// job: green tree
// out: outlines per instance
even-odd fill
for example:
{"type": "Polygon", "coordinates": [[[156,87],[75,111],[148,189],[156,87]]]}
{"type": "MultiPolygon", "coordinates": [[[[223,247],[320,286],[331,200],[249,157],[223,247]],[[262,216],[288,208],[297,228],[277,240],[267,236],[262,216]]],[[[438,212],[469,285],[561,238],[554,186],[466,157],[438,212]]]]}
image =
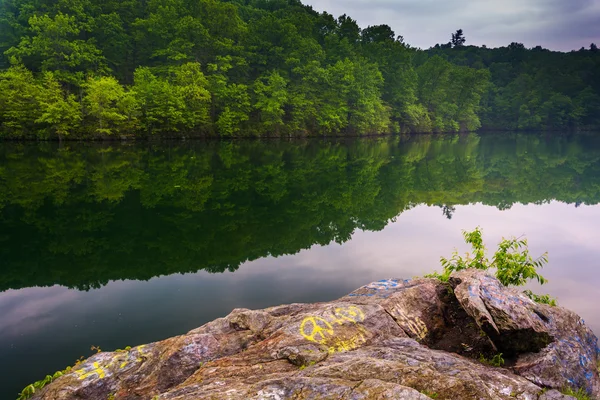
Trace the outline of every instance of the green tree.
{"type": "Polygon", "coordinates": [[[419,82],[417,94],[420,102],[425,108],[431,120],[431,128],[437,131],[456,130],[459,126],[453,126],[450,121],[446,121],[444,116],[453,112],[453,105],[446,102],[449,87],[451,64],[439,56],[433,56],[417,69],[419,82]]]}
{"type": "Polygon", "coordinates": [[[211,101],[211,115],[214,122],[217,133],[224,136],[231,136],[238,135],[243,127],[243,123],[249,120],[249,116],[251,109],[251,104],[248,86],[244,84],[229,83],[229,78],[227,74],[234,66],[232,57],[217,57],[217,63],[209,64],[208,68],[210,72],[207,78],[209,83],[209,89],[212,96],[211,101]]]}
{"type": "MultiPolygon", "coordinates": [[[[180,132],[190,123],[194,122],[194,111],[189,112],[186,101],[194,101],[193,96],[186,98],[186,93],[181,87],[170,82],[166,78],[158,77],[152,73],[150,69],[145,67],[141,67],[136,70],[134,74],[134,81],[133,92],[140,108],[141,115],[140,120],[145,132],[149,134],[155,134],[159,133],[174,134],[180,132]]],[[[202,108],[196,116],[202,118],[202,108]]]]}
{"type": "Polygon", "coordinates": [[[216,124],[218,133],[223,136],[235,136],[239,135],[243,127],[243,123],[249,119],[249,115],[251,104],[247,86],[240,84],[231,84],[226,86],[220,94],[222,100],[226,104],[219,115],[216,124]]]}
{"type": "Polygon", "coordinates": [[[451,43],[454,48],[458,47],[462,47],[466,41],[466,39],[464,36],[463,30],[462,29],[458,29],[455,33],[452,34],[451,43]]]}
{"type": "Polygon", "coordinates": [[[338,27],[337,34],[342,38],[348,40],[349,43],[357,43],[360,39],[361,30],[356,21],[350,17],[345,14],[338,18],[338,27]]]}
{"type": "Polygon", "coordinates": [[[6,51],[6,55],[22,62],[27,66],[34,70],[54,72],[57,79],[63,82],[75,85],[82,85],[86,73],[106,71],[104,58],[94,43],[94,39],[80,39],[83,32],[82,24],[77,21],[76,17],[58,12],[53,18],[48,15],[32,16],[29,20],[29,28],[32,35],[22,37],[19,45],[6,51]]]}
{"type": "Polygon", "coordinates": [[[183,115],[183,126],[188,129],[206,129],[210,121],[209,116],[211,95],[208,89],[209,83],[202,71],[199,63],[191,62],[172,68],[173,80],[172,78],[171,83],[183,98],[185,106],[185,111],[183,115]]]}
{"type": "Polygon", "coordinates": [[[450,118],[457,122],[461,131],[473,131],[482,126],[478,115],[482,97],[488,89],[490,74],[488,70],[484,69],[477,70],[469,67],[453,67],[449,75],[450,87],[448,91],[449,101],[453,101],[455,106],[455,112],[450,118]]]}
{"type": "Polygon", "coordinates": [[[132,21],[126,20],[131,14],[135,15],[132,4],[138,2],[128,1],[122,1],[116,8],[116,10],[109,13],[102,14],[94,19],[94,30],[93,35],[95,40],[95,44],[101,52],[105,60],[107,66],[119,81],[123,82],[132,83],[133,68],[137,67],[136,63],[134,49],[136,45],[133,35],[133,30],[130,26],[132,21]]]}
{"type": "Polygon", "coordinates": [[[293,130],[306,133],[319,132],[325,134],[339,133],[348,126],[348,97],[350,86],[354,79],[352,69],[354,64],[349,60],[345,60],[324,68],[319,61],[313,61],[305,65],[294,68],[294,77],[301,82],[294,87],[290,97],[290,119],[289,123],[293,130]]]}
{"type": "Polygon", "coordinates": [[[259,121],[265,128],[268,132],[271,130],[278,135],[283,126],[283,117],[285,113],[284,107],[288,101],[287,82],[278,72],[275,71],[270,73],[265,77],[261,79],[257,79],[254,84],[253,89],[256,99],[253,107],[259,112],[259,121]]]}
{"type": "Polygon", "coordinates": [[[41,89],[31,72],[21,65],[15,65],[4,71],[0,71],[0,122],[2,130],[11,135],[19,136],[33,133],[35,128],[35,121],[41,117],[42,112],[39,101],[39,96],[41,89]]]}
{"type": "Polygon", "coordinates": [[[353,84],[350,85],[348,96],[349,124],[352,129],[359,133],[377,134],[387,132],[389,125],[389,109],[383,102],[381,98],[381,90],[384,83],[383,77],[376,65],[368,63],[366,59],[352,64],[353,84]]]}
{"type": "Polygon", "coordinates": [[[57,135],[59,139],[69,135],[73,132],[77,130],[82,119],[82,110],[80,105],[73,94],[66,93],[52,72],[45,72],[43,76],[42,84],[39,96],[40,116],[34,121],[39,125],[38,136],[46,131],[51,135],[57,135]]]}
{"type": "Polygon", "coordinates": [[[118,134],[121,130],[125,130],[135,124],[135,117],[138,105],[135,100],[135,94],[126,91],[122,85],[117,82],[115,78],[109,77],[101,77],[97,78],[90,78],[84,87],[85,91],[84,102],[86,114],[91,121],[91,128],[94,133],[101,135],[107,135],[118,134]]]}
{"type": "Polygon", "coordinates": [[[392,42],[396,39],[394,31],[387,25],[376,25],[374,26],[370,26],[365,29],[361,31],[361,41],[364,43],[373,43],[392,42]]]}
{"type": "Polygon", "coordinates": [[[14,46],[17,46],[26,30],[26,28],[19,23],[19,15],[20,1],[16,0],[6,0],[1,2],[0,3],[0,69],[7,69],[10,65],[9,60],[5,53],[9,49],[14,46]]]}

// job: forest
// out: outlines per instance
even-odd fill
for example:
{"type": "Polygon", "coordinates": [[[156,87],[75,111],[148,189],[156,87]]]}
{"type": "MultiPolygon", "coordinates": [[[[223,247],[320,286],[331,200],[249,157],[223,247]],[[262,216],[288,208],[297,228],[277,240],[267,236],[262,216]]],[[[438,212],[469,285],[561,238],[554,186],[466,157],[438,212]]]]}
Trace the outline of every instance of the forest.
{"type": "Polygon", "coordinates": [[[464,134],[397,136],[359,140],[324,140],[180,141],[165,143],[109,143],[43,142],[39,144],[7,143],[0,148],[0,255],[1,262],[0,291],[25,287],[61,285],[86,290],[118,279],[149,279],[155,276],[204,270],[211,272],[233,271],[246,261],[297,253],[312,246],[347,242],[357,230],[379,231],[403,212],[422,204],[439,208],[439,218],[452,218],[456,205],[480,203],[506,210],[516,203],[542,203],[553,200],[575,205],[600,203],[600,137],[592,133],[572,135],[499,133],[495,134],[464,134]]]}
{"type": "Polygon", "coordinates": [[[591,130],[600,128],[600,53],[595,45],[566,53],[512,43],[500,48],[470,47],[462,30],[447,35],[451,41],[425,50],[413,48],[386,24],[361,28],[353,18],[317,12],[295,0],[0,0],[0,139],[80,139],[172,137],[346,136],[419,132],[459,132],[481,130],[591,130]]]}

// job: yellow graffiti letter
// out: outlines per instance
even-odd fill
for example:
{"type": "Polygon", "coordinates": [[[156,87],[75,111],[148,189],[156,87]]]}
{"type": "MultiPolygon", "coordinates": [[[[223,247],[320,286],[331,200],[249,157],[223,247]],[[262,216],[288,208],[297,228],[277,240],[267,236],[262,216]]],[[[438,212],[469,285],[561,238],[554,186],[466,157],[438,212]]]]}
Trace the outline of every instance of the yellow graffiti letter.
{"type": "Polygon", "coordinates": [[[358,307],[354,306],[350,306],[343,308],[336,308],[334,314],[337,320],[333,322],[336,322],[341,325],[340,320],[348,321],[354,323],[360,322],[364,321],[365,317],[363,312],[358,307]]]}
{"type": "Polygon", "coordinates": [[[326,341],[326,334],[333,335],[333,329],[330,323],[323,318],[317,317],[311,316],[313,317],[308,317],[303,320],[300,327],[300,334],[306,339],[317,343],[322,344],[326,341]],[[312,326],[312,328],[309,332],[307,329],[308,324],[312,326]]]}
{"type": "Polygon", "coordinates": [[[88,372],[87,372],[83,369],[82,369],[75,371],[79,376],[78,380],[83,380],[89,377],[97,374],[99,379],[103,379],[105,376],[105,371],[101,368],[97,362],[94,362],[93,365],[94,369],[88,372]]]}

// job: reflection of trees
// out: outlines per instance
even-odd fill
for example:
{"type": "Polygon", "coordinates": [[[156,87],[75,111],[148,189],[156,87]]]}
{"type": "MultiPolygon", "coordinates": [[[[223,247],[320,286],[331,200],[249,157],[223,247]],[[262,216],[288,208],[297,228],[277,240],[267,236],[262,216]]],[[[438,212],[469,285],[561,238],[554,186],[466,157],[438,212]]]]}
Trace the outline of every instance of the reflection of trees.
{"type": "Polygon", "coordinates": [[[455,205],[479,202],[507,210],[516,202],[539,203],[554,199],[571,203],[598,203],[600,190],[599,143],[593,136],[555,136],[511,135],[491,136],[464,135],[458,136],[425,136],[342,142],[305,141],[177,143],[154,145],[64,145],[60,150],[49,144],[35,145],[5,144],[0,147],[0,289],[57,284],[86,289],[99,286],[115,279],[147,279],[159,275],[204,270],[215,272],[237,269],[241,263],[270,255],[292,254],[315,245],[347,241],[356,229],[379,230],[400,213],[418,204],[439,205],[448,219],[453,215],[455,205]]]}
{"type": "Polygon", "coordinates": [[[453,215],[456,210],[454,206],[443,205],[439,205],[439,206],[442,210],[442,214],[448,219],[452,219],[453,215]]]}

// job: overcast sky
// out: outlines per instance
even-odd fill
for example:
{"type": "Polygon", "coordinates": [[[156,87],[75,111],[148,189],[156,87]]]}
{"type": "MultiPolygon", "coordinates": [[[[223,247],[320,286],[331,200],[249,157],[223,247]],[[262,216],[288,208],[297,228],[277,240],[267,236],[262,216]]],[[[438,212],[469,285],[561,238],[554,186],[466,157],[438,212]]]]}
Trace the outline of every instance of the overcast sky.
{"type": "Polygon", "coordinates": [[[485,44],[489,47],[499,47],[515,42],[523,43],[527,48],[539,45],[550,49],[567,51],[587,47],[593,42],[600,45],[600,0],[301,0],[306,4],[312,5],[315,10],[328,12],[336,17],[345,13],[357,21],[362,28],[371,25],[386,24],[392,27],[397,34],[402,35],[408,44],[425,49],[439,43],[446,43],[450,41],[451,33],[460,28],[464,30],[467,45],[480,45],[485,44]]]}

